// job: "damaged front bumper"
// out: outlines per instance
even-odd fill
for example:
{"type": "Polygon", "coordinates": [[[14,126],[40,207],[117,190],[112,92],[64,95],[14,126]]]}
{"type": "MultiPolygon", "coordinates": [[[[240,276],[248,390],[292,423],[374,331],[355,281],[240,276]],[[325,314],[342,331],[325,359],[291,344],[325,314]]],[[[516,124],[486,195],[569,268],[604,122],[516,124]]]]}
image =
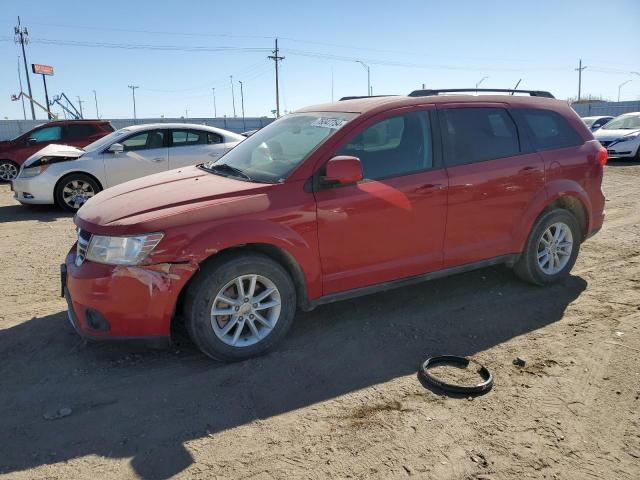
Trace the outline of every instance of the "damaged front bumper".
{"type": "Polygon", "coordinates": [[[177,264],[167,263],[139,266],[117,266],[101,264],[85,260],[79,267],[75,263],[76,252],[74,247],[67,255],[65,263],[61,268],[61,292],[68,302],[68,317],[75,330],[83,337],[91,339],[130,339],[155,341],[166,344],[170,336],[171,321],[174,314],[178,296],[196,268],[189,264],[177,264]]]}

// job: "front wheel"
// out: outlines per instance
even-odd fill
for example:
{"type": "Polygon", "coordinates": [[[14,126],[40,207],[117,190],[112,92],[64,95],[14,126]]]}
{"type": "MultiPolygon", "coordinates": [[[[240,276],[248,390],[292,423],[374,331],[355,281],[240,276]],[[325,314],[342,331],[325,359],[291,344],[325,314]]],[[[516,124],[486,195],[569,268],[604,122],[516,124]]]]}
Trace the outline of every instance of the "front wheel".
{"type": "Polygon", "coordinates": [[[579,252],[581,240],[581,231],[578,221],[572,213],[564,209],[554,209],[542,215],[536,222],[530,234],[520,258],[514,267],[514,271],[522,279],[532,284],[543,285],[557,282],[567,277],[576,261],[579,252]]]}
{"type": "Polygon", "coordinates": [[[251,253],[231,256],[215,260],[202,269],[189,287],[185,300],[185,313],[187,328],[194,343],[209,357],[222,361],[237,361],[263,354],[283,338],[291,326],[296,308],[296,293],[292,280],[284,268],[267,256],[251,253]]]}
{"type": "Polygon", "coordinates": [[[65,210],[72,212],[76,212],[87,200],[97,194],[101,189],[99,184],[92,178],[85,174],[79,173],[75,173],[67,176],[59,181],[55,189],[55,201],[57,205],[65,210]]]}
{"type": "Polygon", "coordinates": [[[13,162],[8,160],[0,160],[0,182],[9,182],[14,180],[17,176],[19,171],[19,167],[13,162]]]}

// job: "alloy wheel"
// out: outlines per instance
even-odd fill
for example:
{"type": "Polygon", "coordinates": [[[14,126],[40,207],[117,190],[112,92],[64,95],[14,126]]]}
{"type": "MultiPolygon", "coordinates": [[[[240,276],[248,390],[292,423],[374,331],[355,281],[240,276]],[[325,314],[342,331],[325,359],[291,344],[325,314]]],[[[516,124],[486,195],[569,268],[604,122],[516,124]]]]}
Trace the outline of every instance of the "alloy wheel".
{"type": "Polygon", "coordinates": [[[2,162],[0,165],[0,181],[12,181],[17,177],[18,173],[18,169],[13,163],[7,162],[2,162]]]}
{"type": "Polygon", "coordinates": [[[91,184],[83,180],[72,180],[63,187],[62,196],[64,202],[73,209],[78,209],[90,198],[94,196],[96,192],[91,184]]]}
{"type": "Polygon", "coordinates": [[[281,298],[279,290],[271,280],[261,275],[250,274],[238,276],[220,289],[214,300],[211,311],[211,325],[216,336],[225,344],[235,347],[247,347],[258,343],[270,334],[280,317],[281,307],[281,298]]]}
{"type": "Polygon", "coordinates": [[[573,248],[573,239],[571,229],[564,223],[558,222],[549,226],[542,235],[539,241],[537,252],[537,260],[540,268],[546,275],[554,275],[562,271],[569,261],[573,248]]]}

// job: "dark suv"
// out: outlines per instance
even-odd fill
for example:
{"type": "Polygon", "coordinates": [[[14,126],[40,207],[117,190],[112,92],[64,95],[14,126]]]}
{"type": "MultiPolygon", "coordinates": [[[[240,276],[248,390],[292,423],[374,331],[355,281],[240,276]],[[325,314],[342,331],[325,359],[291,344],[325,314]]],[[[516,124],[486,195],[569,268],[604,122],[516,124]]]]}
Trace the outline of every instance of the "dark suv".
{"type": "Polygon", "coordinates": [[[50,144],[63,144],[78,147],[83,147],[104,136],[114,131],[114,128],[109,121],[99,120],[64,120],[50,122],[39,126],[27,132],[12,140],[0,141],[0,181],[11,181],[16,177],[22,164],[33,154],[50,144]]]}
{"type": "Polygon", "coordinates": [[[219,159],[134,180],[112,187],[89,199],[75,217],[79,237],[62,267],[62,288],[69,304],[68,316],[80,334],[90,338],[129,338],[168,339],[173,318],[183,318],[194,342],[209,356],[230,361],[260,354],[284,337],[298,309],[309,310],[319,305],[491,265],[506,264],[522,279],[540,286],[568,277],[583,242],[603,226],[605,198],[600,190],[607,153],[568,104],[545,92],[527,91],[528,95],[447,95],[448,91],[416,91],[407,96],[357,98],[305,108],[279,119],[249,137],[219,159]]]}

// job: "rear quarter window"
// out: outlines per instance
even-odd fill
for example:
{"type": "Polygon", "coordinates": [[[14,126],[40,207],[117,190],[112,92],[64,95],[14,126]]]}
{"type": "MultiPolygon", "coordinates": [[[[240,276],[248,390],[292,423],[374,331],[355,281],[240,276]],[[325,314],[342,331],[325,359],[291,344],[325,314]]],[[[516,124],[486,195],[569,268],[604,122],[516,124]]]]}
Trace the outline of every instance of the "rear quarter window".
{"type": "Polygon", "coordinates": [[[532,143],[537,150],[547,150],[581,145],[584,143],[581,137],[564,117],[556,112],[548,110],[528,109],[522,109],[521,113],[530,133],[532,143]]]}

